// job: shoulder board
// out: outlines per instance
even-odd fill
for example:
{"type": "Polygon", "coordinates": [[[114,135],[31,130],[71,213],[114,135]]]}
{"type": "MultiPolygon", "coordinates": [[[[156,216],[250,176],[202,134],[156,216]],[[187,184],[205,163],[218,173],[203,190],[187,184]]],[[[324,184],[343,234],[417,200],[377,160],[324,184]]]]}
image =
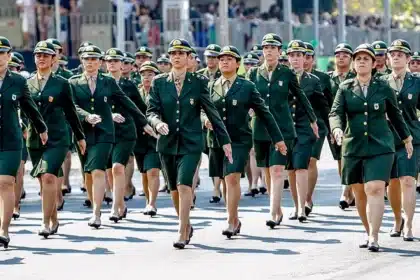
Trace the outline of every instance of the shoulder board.
{"type": "Polygon", "coordinates": [[[79,78],[83,75],[81,74],[75,74],[77,75],[73,75],[69,80],[70,82],[70,80],[74,80],[79,78]]]}
{"type": "Polygon", "coordinates": [[[355,79],[354,78],[350,78],[345,80],[340,84],[340,87],[346,87],[352,84],[353,84],[353,83],[355,79]]]}
{"type": "Polygon", "coordinates": [[[204,81],[208,81],[208,78],[201,74],[196,72],[197,73],[192,73],[193,78],[195,76],[200,79],[204,81]]]}
{"type": "Polygon", "coordinates": [[[206,68],[202,68],[204,69],[201,69],[197,71],[196,72],[196,73],[203,74],[205,72],[206,68]]]}
{"type": "Polygon", "coordinates": [[[153,78],[155,79],[166,78],[170,75],[167,73],[162,73],[157,75],[153,78]]]}

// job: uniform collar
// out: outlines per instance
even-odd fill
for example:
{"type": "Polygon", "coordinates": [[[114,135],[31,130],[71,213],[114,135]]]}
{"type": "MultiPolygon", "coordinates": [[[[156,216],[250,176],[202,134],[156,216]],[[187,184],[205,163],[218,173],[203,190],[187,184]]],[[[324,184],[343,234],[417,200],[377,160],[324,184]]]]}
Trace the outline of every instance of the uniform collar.
{"type": "Polygon", "coordinates": [[[230,82],[230,86],[232,86],[235,81],[237,77],[237,74],[234,74],[233,76],[228,79],[227,77],[226,79],[223,75],[221,78],[222,85],[224,85],[225,81],[229,80],[228,81],[230,82]]]}
{"type": "Polygon", "coordinates": [[[4,80],[7,75],[8,71],[7,67],[3,73],[0,73],[0,80],[4,80]]]}
{"type": "Polygon", "coordinates": [[[38,80],[42,80],[47,81],[52,74],[52,72],[47,73],[49,74],[43,75],[41,75],[38,71],[36,75],[36,76],[38,80]]]}

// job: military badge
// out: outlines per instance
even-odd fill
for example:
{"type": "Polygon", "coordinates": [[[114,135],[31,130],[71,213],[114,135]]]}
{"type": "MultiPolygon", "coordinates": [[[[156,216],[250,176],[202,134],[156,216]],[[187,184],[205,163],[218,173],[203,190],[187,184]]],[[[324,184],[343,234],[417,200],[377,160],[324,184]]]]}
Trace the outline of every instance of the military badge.
{"type": "Polygon", "coordinates": [[[283,86],[283,81],[279,81],[278,83],[280,87],[283,86]]]}
{"type": "Polygon", "coordinates": [[[408,94],[408,98],[410,101],[413,97],[413,95],[412,94],[408,94]]]}
{"type": "Polygon", "coordinates": [[[141,51],[145,51],[145,47],[141,47],[140,50],[141,51]]]}
{"type": "Polygon", "coordinates": [[[85,48],[85,51],[90,52],[94,51],[93,47],[91,46],[89,46],[85,48]]]}
{"type": "Polygon", "coordinates": [[[215,46],[214,45],[210,45],[209,48],[209,49],[214,50],[215,48],[215,46]]]}
{"type": "Polygon", "coordinates": [[[274,34],[267,34],[264,39],[265,40],[272,40],[274,38],[273,35],[274,34]]]}
{"type": "Polygon", "coordinates": [[[396,46],[402,46],[402,42],[399,40],[398,39],[395,43],[396,46]]]}
{"type": "Polygon", "coordinates": [[[105,95],[104,100],[104,102],[107,102],[107,97],[105,95]]]}
{"type": "Polygon", "coordinates": [[[12,100],[14,100],[15,102],[16,98],[16,95],[13,94],[12,96],[12,100]]]}
{"type": "Polygon", "coordinates": [[[378,43],[376,46],[375,44],[375,49],[380,49],[380,45],[378,43]]]}
{"type": "Polygon", "coordinates": [[[109,52],[109,55],[116,55],[116,50],[115,49],[111,49],[109,52]]]}
{"type": "Polygon", "coordinates": [[[375,102],[374,107],[375,110],[379,110],[379,105],[380,104],[376,103],[375,102]]]}
{"type": "Polygon", "coordinates": [[[237,105],[237,100],[235,99],[232,100],[232,105],[235,106],[237,105]]]}
{"type": "Polygon", "coordinates": [[[54,98],[53,96],[49,96],[48,100],[50,103],[53,102],[54,98]]]}
{"type": "Polygon", "coordinates": [[[292,47],[295,48],[299,47],[299,43],[295,41],[292,43],[292,47]]]}
{"type": "Polygon", "coordinates": [[[179,40],[174,40],[173,43],[174,46],[178,46],[181,45],[181,41],[179,40]]]}
{"type": "Polygon", "coordinates": [[[193,105],[194,105],[194,99],[192,97],[190,100],[190,104],[193,105]]]}

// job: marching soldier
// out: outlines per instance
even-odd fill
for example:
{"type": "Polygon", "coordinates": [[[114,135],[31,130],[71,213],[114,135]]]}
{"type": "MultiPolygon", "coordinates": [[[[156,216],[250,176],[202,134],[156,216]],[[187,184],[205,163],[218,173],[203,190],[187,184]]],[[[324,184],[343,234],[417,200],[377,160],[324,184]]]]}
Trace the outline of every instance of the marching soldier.
{"type": "Polygon", "coordinates": [[[414,151],[412,156],[409,160],[403,143],[394,129],[395,154],[393,167],[391,173],[391,180],[387,189],[388,193],[388,198],[395,217],[395,223],[390,235],[392,237],[399,237],[403,235],[403,241],[413,241],[412,225],[415,212],[416,202],[415,182],[418,172],[418,159],[420,152],[420,123],[417,116],[417,111],[420,107],[420,78],[413,75],[407,71],[407,66],[410,60],[411,54],[411,48],[408,42],[404,40],[394,40],[391,45],[388,54],[392,71],[391,74],[382,76],[381,79],[388,83],[390,87],[394,89],[398,103],[398,107],[401,111],[407,125],[413,138],[414,151]],[[404,209],[405,219],[402,218],[401,209],[404,209]]]}
{"type": "Polygon", "coordinates": [[[90,46],[94,45],[91,42],[87,41],[81,43],[78,50],[78,54],[80,62],[80,64],[77,68],[70,70],[73,74],[74,75],[82,74],[84,70],[83,67],[82,58],[81,60],[81,55],[83,52],[84,47],[90,46]]]}
{"type": "Polygon", "coordinates": [[[253,67],[258,65],[259,63],[259,58],[257,54],[250,52],[248,53],[246,53],[243,57],[243,64],[245,69],[245,73],[248,73],[249,69],[250,69],[253,67]]]}
{"type": "Polygon", "coordinates": [[[153,56],[151,49],[145,46],[141,46],[136,50],[135,55],[135,64],[137,68],[137,71],[133,71],[131,75],[131,79],[138,87],[141,83],[141,79],[140,74],[138,71],[141,67],[144,62],[151,61],[153,56]]]}
{"type": "Polygon", "coordinates": [[[57,199],[57,193],[61,193],[61,186],[58,179],[63,176],[61,168],[69,148],[71,141],[71,135],[68,130],[67,123],[69,124],[74,132],[75,138],[78,143],[81,153],[84,154],[86,146],[82,127],[78,118],[72,98],[71,88],[66,79],[52,72],[52,66],[56,64],[57,57],[55,48],[53,44],[47,41],[41,41],[36,46],[34,52],[35,62],[37,69],[36,73],[28,80],[28,86],[32,97],[36,103],[48,127],[49,139],[46,146],[42,144],[36,132],[35,128],[30,125],[28,129],[27,147],[33,164],[32,176],[39,178],[41,190],[43,219],[41,228],[37,234],[46,238],[50,235],[57,233],[59,225],[57,214],[57,209],[60,203],[57,199]]]}
{"type": "Polygon", "coordinates": [[[31,122],[31,126],[37,131],[43,145],[47,143],[48,138],[47,127],[33,100],[30,95],[26,79],[17,73],[12,72],[6,68],[11,57],[11,45],[8,39],[0,36],[0,118],[0,187],[2,190],[0,194],[0,199],[2,202],[2,207],[0,211],[0,244],[7,248],[10,242],[9,231],[10,222],[12,218],[15,198],[14,188],[15,178],[21,164],[22,152],[22,130],[18,114],[18,106],[31,122]]]}
{"type": "Polygon", "coordinates": [[[387,50],[388,48],[386,43],[382,41],[376,41],[371,44],[375,52],[376,64],[376,66],[374,70],[374,75],[386,75],[391,73],[391,68],[390,70],[387,66],[387,50]]]}
{"type": "Polygon", "coordinates": [[[285,65],[286,67],[290,67],[290,65],[286,51],[282,50],[279,57],[279,62],[281,65],[285,65]]]}
{"type": "Polygon", "coordinates": [[[414,73],[419,74],[420,72],[420,52],[416,51],[415,51],[411,57],[411,59],[409,63],[409,69],[411,73],[414,73]]]}
{"type": "Polygon", "coordinates": [[[324,112],[324,117],[323,118],[319,108],[314,108],[318,119],[319,135],[320,136],[316,141],[312,148],[312,151],[308,169],[308,177],[309,181],[307,198],[306,199],[305,213],[307,217],[312,212],[313,204],[312,198],[318,178],[318,171],[317,162],[319,161],[325,138],[330,135],[328,117],[329,109],[332,105],[333,99],[330,78],[327,74],[314,68],[315,61],[315,50],[312,44],[305,42],[305,44],[307,51],[305,57],[305,61],[304,65],[305,71],[314,75],[319,78],[322,92],[328,103],[329,108],[325,108],[328,111],[324,112]]]}
{"type": "Polygon", "coordinates": [[[172,68],[169,57],[167,54],[162,54],[157,60],[157,64],[160,72],[163,73],[169,73],[171,70],[171,66],[172,68]]]}
{"type": "Polygon", "coordinates": [[[392,132],[387,122],[387,117],[395,128],[399,137],[404,143],[408,159],[413,155],[412,137],[408,128],[398,107],[397,100],[393,91],[386,82],[372,78],[372,71],[374,67],[375,57],[374,49],[368,44],[362,44],[356,48],[353,55],[354,67],[357,76],[342,83],[337,92],[330,114],[330,125],[338,145],[342,145],[342,184],[351,186],[356,196],[356,204],[360,217],[368,235],[368,241],[360,245],[360,248],[367,248],[373,252],[379,252],[378,236],[384,211],[384,201],[385,183],[389,181],[394,158],[395,148],[392,132]]]}
{"type": "Polygon", "coordinates": [[[222,77],[209,84],[210,96],[224,122],[232,141],[232,145],[233,163],[229,163],[224,157],[224,152],[219,143],[217,136],[213,134],[212,122],[205,118],[205,126],[209,129],[208,138],[210,150],[209,156],[210,172],[210,177],[224,178],[226,185],[226,200],[228,216],[228,227],[221,233],[229,238],[240,233],[241,225],[238,214],[238,207],[241,194],[240,185],[241,173],[245,172],[245,167],[249,157],[249,153],[252,146],[252,135],[249,123],[249,111],[252,107],[255,113],[267,127],[270,127],[269,134],[275,148],[279,152],[285,156],[287,153],[287,148],[282,135],[272,115],[269,111],[254,84],[240,77],[236,74],[240,64],[241,57],[238,50],[232,46],[224,46],[219,55],[219,67],[222,73],[222,77]]]}
{"type": "Polygon", "coordinates": [[[188,62],[187,71],[193,73],[197,71],[199,67],[199,64],[197,60],[198,55],[196,50],[193,47],[192,50],[191,54],[188,59],[188,62]]]}
{"type": "MultiPolygon", "coordinates": [[[[342,43],[336,46],[335,53],[335,64],[336,70],[328,73],[331,79],[331,87],[334,98],[336,94],[341,83],[348,79],[354,78],[355,74],[351,70],[353,50],[351,46],[344,43],[342,43]]],[[[350,206],[354,205],[354,196],[352,191],[349,186],[343,186],[342,194],[339,202],[339,206],[343,211],[350,206]]],[[[341,178],[341,164],[341,146],[337,145],[333,139],[329,142],[330,149],[334,160],[337,160],[338,166],[338,171],[341,178]]]]}
{"type": "Polygon", "coordinates": [[[84,48],[81,57],[85,71],[83,74],[74,76],[69,80],[73,90],[76,107],[86,135],[87,143],[87,149],[85,155],[82,156],[84,172],[92,175],[93,184],[92,196],[93,202],[93,215],[88,224],[92,227],[97,228],[101,226],[101,203],[104,197],[106,184],[105,172],[115,139],[115,135],[111,107],[109,102],[113,101],[116,106],[121,106],[126,111],[132,115],[138,126],[144,127],[144,131],[153,135],[153,131],[147,122],[144,116],[135,105],[121,90],[114,79],[99,72],[100,65],[101,51],[97,46],[89,46],[84,48]]]}
{"type": "Polygon", "coordinates": [[[205,51],[204,54],[206,61],[207,67],[202,69],[196,72],[203,75],[209,79],[209,83],[217,79],[221,76],[221,73],[219,69],[219,61],[218,56],[221,50],[221,46],[214,44],[212,44],[207,46],[205,51]]]}
{"type": "Polygon", "coordinates": [[[283,213],[281,208],[281,204],[284,182],[283,174],[286,166],[290,164],[292,159],[294,142],[296,137],[296,133],[288,102],[289,98],[297,99],[302,106],[305,113],[309,118],[310,124],[315,134],[319,133],[316,121],[316,116],[305,94],[299,86],[296,75],[293,71],[279,64],[278,59],[280,54],[282,43],[281,38],[275,34],[269,33],[264,36],[262,44],[265,60],[263,65],[251,69],[248,73],[248,79],[256,84],[257,89],[261,94],[264,100],[274,117],[284,137],[287,147],[287,155],[280,154],[271,143],[268,132],[271,128],[265,126],[258,117],[254,116],[252,120],[254,145],[258,167],[264,168],[266,182],[270,195],[270,209],[271,219],[266,222],[267,226],[272,227],[273,224],[279,225],[283,218],[283,213]]]}
{"type": "MultiPolygon", "coordinates": [[[[67,66],[68,64],[68,57],[64,55],[61,55],[59,61],[59,65],[63,68],[61,69],[68,70],[67,66]]],[[[70,72],[72,75],[74,74],[70,72]]]]}
{"type": "Polygon", "coordinates": [[[157,150],[160,156],[164,175],[167,179],[175,208],[179,217],[179,236],[173,247],[182,249],[190,242],[193,232],[189,216],[192,203],[192,192],[193,178],[204,147],[200,114],[202,108],[207,115],[217,136],[219,143],[223,148],[227,157],[232,163],[232,153],[229,136],[217,110],[209,98],[207,78],[199,74],[187,72],[188,57],[191,56],[192,49],[188,42],[182,39],[174,39],[170,44],[168,53],[173,67],[171,72],[159,75],[153,80],[151,89],[147,114],[149,121],[160,135],[157,142],[157,150]]]}
{"type": "Polygon", "coordinates": [[[264,62],[264,58],[265,60],[263,53],[263,47],[261,45],[257,44],[255,45],[251,48],[250,52],[256,54],[259,58],[259,64],[258,64],[259,66],[263,64],[264,62]]]}
{"type": "Polygon", "coordinates": [[[313,108],[317,118],[318,134],[315,134],[311,128],[310,120],[301,103],[293,99],[290,103],[290,109],[297,136],[293,150],[291,164],[288,166],[290,187],[295,205],[295,212],[291,214],[289,219],[294,220],[298,219],[301,222],[306,221],[308,215],[312,210],[312,205],[305,205],[308,193],[308,169],[312,153],[314,149],[316,142],[320,139],[324,140],[328,130],[326,123],[328,123],[329,104],[322,91],[320,80],[314,75],[304,70],[304,64],[308,50],[304,42],[297,40],[292,40],[288,46],[287,51],[291,67],[296,74],[299,85],[305,93],[313,108]]]}

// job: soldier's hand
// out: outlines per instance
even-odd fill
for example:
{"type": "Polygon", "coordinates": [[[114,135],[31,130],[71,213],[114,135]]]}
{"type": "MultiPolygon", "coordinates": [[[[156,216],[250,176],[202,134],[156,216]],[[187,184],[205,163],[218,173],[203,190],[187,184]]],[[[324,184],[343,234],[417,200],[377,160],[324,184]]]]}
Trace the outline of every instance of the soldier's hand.
{"type": "Polygon", "coordinates": [[[312,122],[314,123],[311,123],[311,127],[314,133],[317,138],[321,138],[319,137],[318,126],[316,122],[312,122]]]}
{"type": "Polygon", "coordinates": [[[205,127],[210,130],[213,130],[211,122],[207,119],[206,118],[204,125],[205,123],[205,127]]]}
{"type": "Polygon", "coordinates": [[[330,134],[330,143],[333,144],[335,143],[335,139],[333,134],[330,134]]]}
{"type": "Polygon", "coordinates": [[[156,124],[156,129],[159,134],[164,135],[168,135],[169,133],[169,129],[167,124],[163,122],[156,124]]]}
{"type": "Polygon", "coordinates": [[[144,131],[151,136],[155,138],[157,138],[157,136],[153,129],[150,125],[147,124],[147,125],[143,127],[144,131]]]}
{"type": "Polygon", "coordinates": [[[275,144],[275,149],[281,153],[282,155],[286,155],[287,153],[287,147],[284,141],[280,141],[275,144]]]}
{"type": "Polygon", "coordinates": [[[343,132],[340,128],[336,128],[335,130],[334,128],[333,134],[336,142],[338,146],[341,146],[342,144],[343,136],[343,132]]]}
{"type": "Polygon", "coordinates": [[[26,130],[24,130],[23,133],[23,138],[26,139],[27,139],[28,135],[28,131],[26,130]]]}
{"type": "Polygon", "coordinates": [[[46,130],[45,132],[40,134],[41,141],[44,146],[47,142],[48,140],[48,134],[46,130]]]}
{"type": "Polygon", "coordinates": [[[121,114],[117,113],[113,113],[112,116],[114,122],[119,123],[124,123],[125,121],[125,119],[121,114]]]}
{"type": "Polygon", "coordinates": [[[100,116],[95,114],[90,114],[86,117],[86,121],[94,126],[95,125],[98,123],[100,123],[102,120],[100,116]]]}
{"type": "Polygon", "coordinates": [[[85,139],[81,139],[83,140],[79,140],[78,143],[79,149],[81,154],[84,155],[86,150],[86,143],[85,139]]]}
{"type": "Polygon", "coordinates": [[[232,150],[231,144],[227,144],[223,145],[223,148],[225,155],[228,159],[230,164],[232,164],[233,163],[232,150]]]}
{"type": "Polygon", "coordinates": [[[404,141],[405,147],[407,152],[408,158],[409,160],[412,157],[413,153],[412,136],[411,136],[405,140],[404,141]]]}

